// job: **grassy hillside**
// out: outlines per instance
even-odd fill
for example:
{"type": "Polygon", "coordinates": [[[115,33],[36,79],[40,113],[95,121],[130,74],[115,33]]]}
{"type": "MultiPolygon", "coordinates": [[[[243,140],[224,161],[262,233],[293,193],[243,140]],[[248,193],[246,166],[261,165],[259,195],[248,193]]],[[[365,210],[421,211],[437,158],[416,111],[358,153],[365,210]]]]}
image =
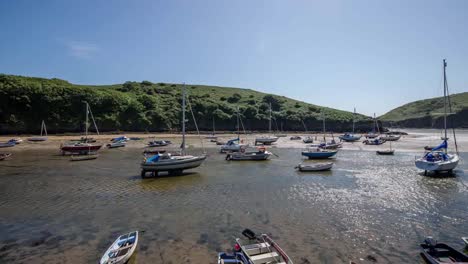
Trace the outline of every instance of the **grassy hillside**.
{"type": "MultiPolygon", "coordinates": [[[[438,128],[442,127],[444,108],[443,97],[438,97],[429,99],[421,100],[409,103],[390,111],[379,118],[381,121],[388,123],[392,122],[401,126],[410,127],[433,127],[438,128]]],[[[456,127],[464,127],[468,126],[468,92],[462,93],[451,95],[450,98],[452,105],[452,111],[449,117],[449,121],[456,127]]]]}
{"type": "MultiPolygon", "coordinates": [[[[0,133],[11,133],[38,132],[41,120],[45,119],[49,132],[75,132],[84,130],[84,100],[90,104],[99,128],[104,131],[126,130],[131,131],[177,131],[180,127],[181,84],[153,83],[147,81],[110,85],[76,85],[60,79],[47,79],[0,74],[0,133]]],[[[268,126],[268,105],[272,104],[274,118],[279,127],[283,124],[283,130],[304,130],[301,120],[305,122],[309,130],[319,130],[321,126],[319,118],[322,110],[326,113],[328,128],[341,131],[350,129],[352,113],[305,103],[284,97],[257,92],[249,89],[245,89],[187,84],[187,93],[199,126],[201,130],[212,130],[212,119],[215,118],[217,130],[235,130],[235,110],[239,107],[246,130],[266,130],[268,126]]],[[[358,115],[357,119],[363,120],[363,127],[371,124],[366,116],[358,115]]],[[[194,129],[193,122],[188,122],[188,129],[194,129]]]]}

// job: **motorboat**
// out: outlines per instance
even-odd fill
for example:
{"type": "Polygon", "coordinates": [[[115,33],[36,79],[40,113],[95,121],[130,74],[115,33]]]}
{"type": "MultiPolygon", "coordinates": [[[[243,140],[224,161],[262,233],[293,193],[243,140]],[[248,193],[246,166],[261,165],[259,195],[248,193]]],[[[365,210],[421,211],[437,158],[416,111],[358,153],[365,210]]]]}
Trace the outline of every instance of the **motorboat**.
{"type": "Polygon", "coordinates": [[[420,245],[422,249],[421,254],[422,258],[424,259],[426,263],[431,264],[454,263],[468,263],[468,256],[460,251],[459,251],[448,245],[443,243],[439,243],[432,238],[433,237],[429,237],[424,240],[424,243],[420,245]]]}
{"type": "Polygon", "coordinates": [[[17,146],[16,145],[16,143],[9,141],[8,142],[4,142],[0,143],[0,148],[4,148],[17,146]]]}
{"type": "Polygon", "coordinates": [[[380,138],[375,138],[373,139],[367,139],[362,142],[363,144],[368,145],[381,145],[385,143],[386,141],[380,138]]]}
{"type": "Polygon", "coordinates": [[[28,138],[27,140],[31,142],[42,142],[47,140],[48,139],[47,135],[47,131],[46,126],[44,120],[42,120],[41,127],[41,129],[40,136],[32,137],[28,138]]]}
{"type": "Polygon", "coordinates": [[[167,146],[171,144],[172,144],[172,142],[167,140],[153,140],[155,141],[151,141],[148,143],[148,147],[158,147],[167,146]]]}
{"type": "Polygon", "coordinates": [[[109,141],[114,142],[129,141],[130,139],[128,137],[124,136],[120,136],[120,137],[113,138],[109,141]]]}
{"type": "Polygon", "coordinates": [[[332,157],[336,155],[338,151],[336,150],[328,150],[320,148],[309,148],[301,153],[302,155],[307,157],[310,159],[324,159],[332,157]]]}
{"type": "Polygon", "coordinates": [[[313,143],[313,137],[309,136],[308,136],[304,138],[303,141],[304,143],[308,144],[313,143]]]}
{"type": "Polygon", "coordinates": [[[444,139],[442,143],[437,147],[433,148],[427,152],[420,158],[415,158],[415,166],[419,169],[424,170],[424,175],[427,175],[427,171],[438,172],[447,172],[451,174],[452,172],[457,166],[459,162],[458,148],[455,134],[455,130],[453,130],[453,136],[456,153],[450,154],[448,153],[447,130],[447,112],[450,111],[451,113],[451,104],[449,99],[448,84],[447,85],[446,70],[447,64],[444,58],[443,63],[444,91],[444,139]]]}
{"type": "Polygon", "coordinates": [[[329,170],[332,168],[333,164],[332,162],[320,162],[322,163],[304,164],[300,164],[295,167],[297,169],[300,171],[304,172],[313,171],[324,171],[329,170]]]}
{"type": "Polygon", "coordinates": [[[264,147],[260,147],[257,151],[247,151],[243,148],[242,147],[241,151],[227,154],[226,159],[226,160],[241,161],[252,161],[267,160],[272,154],[271,152],[267,151],[264,147]]]}
{"type": "Polygon", "coordinates": [[[12,155],[11,153],[0,153],[0,161],[5,160],[6,159],[12,155]]]}
{"type": "Polygon", "coordinates": [[[242,233],[247,239],[236,238],[236,243],[234,247],[235,252],[243,254],[247,260],[249,264],[293,264],[293,261],[291,259],[286,253],[271,237],[266,234],[262,234],[258,236],[252,231],[249,229],[245,229],[242,233]]]}
{"type": "Polygon", "coordinates": [[[237,143],[241,140],[238,138],[234,139],[233,139],[226,142],[226,144],[222,145],[220,149],[221,154],[222,153],[231,152],[238,152],[243,148],[249,147],[247,146],[249,145],[237,143]]]}
{"type": "Polygon", "coordinates": [[[114,148],[125,147],[126,145],[126,141],[115,141],[117,142],[113,142],[106,145],[109,148],[114,148]]]}
{"type": "Polygon", "coordinates": [[[138,243],[138,231],[135,231],[119,236],[107,250],[102,257],[99,264],[122,264],[127,263],[135,251],[138,243]]]}

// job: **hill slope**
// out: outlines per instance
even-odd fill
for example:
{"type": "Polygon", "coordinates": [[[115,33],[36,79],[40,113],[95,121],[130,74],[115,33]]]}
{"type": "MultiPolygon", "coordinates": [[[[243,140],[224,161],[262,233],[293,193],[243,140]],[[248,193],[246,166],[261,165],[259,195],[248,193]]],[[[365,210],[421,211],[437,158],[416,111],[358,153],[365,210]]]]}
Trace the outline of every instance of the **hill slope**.
{"type": "MultiPolygon", "coordinates": [[[[98,127],[103,131],[125,130],[130,131],[174,131],[180,128],[180,118],[181,84],[153,83],[147,81],[110,85],[76,85],[60,79],[48,79],[0,74],[0,133],[38,133],[41,120],[45,119],[49,132],[76,132],[84,130],[84,100],[89,103],[97,122],[98,127]]],[[[282,124],[284,130],[304,130],[302,119],[310,130],[321,130],[320,111],[325,111],[327,118],[327,127],[336,131],[350,130],[353,113],[328,108],[306,103],[280,96],[272,95],[245,89],[198,85],[186,85],[187,91],[195,117],[201,130],[211,130],[213,117],[216,120],[216,130],[235,130],[236,108],[239,107],[246,130],[268,130],[269,103],[272,104],[274,118],[278,127],[282,124]]],[[[363,129],[370,125],[368,117],[357,115],[357,119],[363,120],[363,129]]],[[[188,129],[194,129],[193,122],[189,121],[188,129]]]]}
{"type": "MultiPolygon", "coordinates": [[[[390,123],[405,127],[428,128],[439,128],[443,127],[443,116],[444,110],[443,97],[438,97],[429,99],[421,100],[409,103],[394,109],[378,118],[385,123],[390,123]]],[[[452,124],[456,127],[468,127],[468,92],[451,95],[450,98],[452,105],[452,111],[449,117],[449,124],[452,124]]]]}

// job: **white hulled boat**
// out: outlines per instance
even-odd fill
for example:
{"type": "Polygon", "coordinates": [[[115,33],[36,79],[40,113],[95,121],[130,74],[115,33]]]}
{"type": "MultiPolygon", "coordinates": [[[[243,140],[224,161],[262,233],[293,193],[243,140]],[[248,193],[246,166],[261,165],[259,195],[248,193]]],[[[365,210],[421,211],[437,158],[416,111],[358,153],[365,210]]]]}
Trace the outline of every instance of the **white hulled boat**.
{"type": "Polygon", "coordinates": [[[447,80],[446,75],[446,70],[447,64],[444,58],[443,63],[444,89],[444,133],[445,133],[443,142],[438,146],[425,153],[423,157],[415,159],[415,163],[416,167],[424,171],[425,175],[426,175],[428,171],[439,172],[445,171],[451,173],[456,168],[458,164],[460,159],[458,153],[458,149],[456,139],[455,130],[453,130],[453,135],[455,147],[457,153],[449,154],[447,150],[448,150],[447,134],[447,119],[448,107],[452,108],[451,107],[448,88],[447,80]]]}

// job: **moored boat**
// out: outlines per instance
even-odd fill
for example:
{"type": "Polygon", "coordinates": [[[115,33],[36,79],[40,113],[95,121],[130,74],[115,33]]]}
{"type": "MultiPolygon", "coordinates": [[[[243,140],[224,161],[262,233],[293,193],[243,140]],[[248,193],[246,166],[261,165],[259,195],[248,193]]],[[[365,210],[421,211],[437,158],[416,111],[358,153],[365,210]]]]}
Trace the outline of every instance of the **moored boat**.
{"type": "Polygon", "coordinates": [[[468,256],[465,254],[444,243],[439,243],[432,238],[433,237],[429,237],[424,240],[424,243],[420,245],[422,249],[421,256],[427,263],[431,264],[454,263],[468,263],[468,256]]]}
{"type": "Polygon", "coordinates": [[[271,127],[272,115],[272,107],[270,102],[269,107],[269,135],[265,136],[257,137],[255,139],[255,145],[259,144],[266,145],[270,145],[274,143],[278,140],[278,137],[272,136],[271,135],[272,131],[271,127]]]}
{"type": "Polygon", "coordinates": [[[4,142],[0,143],[0,148],[4,148],[17,146],[16,145],[16,143],[9,141],[8,142],[4,142]]]}
{"type": "Polygon", "coordinates": [[[5,160],[6,159],[12,155],[11,153],[0,153],[0,161],[5,160]]]}
{"type": "Polygon", "coordinates": [[[455,130],[453,129],[453,140],[455,147],[456,153],[450,154],[448,153],[447,130],[447,113],[452,111],[449,96],[448,87],[446,75],[446,70],[447,64],[444,58],[443,63],[444,93],[444,139],[442,143],[438,146],[430,150],[423,155],[423,157],[415,159],[415,166],[420,169],[424,170],[424,174],[426,175],[428,171],[436,172],[436,173],[445,171],[451,174],[452,172],[457,166],[459,162],[458,148],[456,138],[455,130]]]}
{"type": "Polygon", "coordinates": [[[61,151],[63,155],[68,154],[85,154],[91,152],[95,152],[99,150],[99,149],[103,146],[99,144],[81,143],[74,143],[70,144],[66,144],[61,146],[61,151]]]}
{"type": "Polygon", "coordinates": [[[126,141],[118,141],[105,145],[109,148],[114,148],[125,147],[126,145],[126,141]]]}
{"type": "Polygon", "coordinates": [[[257,151],[246,151],[243,147],[240,152],[231,153],[227,154],[226,159],[226,160],[241,161],[254,161],[267,160],[272,154],[271,152],[267,151],[264,147],[260,147],[257,151]]]}
{"type": "Polygon", "coordinates": [[[307,157],[310,159],[324,159],[332,157],[336,155],[338,151],[336,150],[329,150],[318,148],[310,148],[306,150],[301,152],[302,155],[307,157]]]}
{"type": "Polygon", "coordinates": [[[387,134],[388,135],[384,135],[379,138],[386,141],[398,141],[401,137],[401,135],[397,135],[387,134]]]}
{"type": "Polygon", "coordinates": [[[100,156],[96,153],[86,153],[88,154],[78,155],[71,155],[70,160],[73,161],[78,161],[91,160],[96,159],[100,156]]]}
{"type": "Polygon", "coordinates": [[[40,136],[36,137],[31,137],[27,139],[28,141],[33,142],[42,142],[47,140],[48,139],[47,135],[47,131],[46,126],[44,120],[42,120],[41,127],[41,131],[40,136]],[[45,136],[42,135],[44,134],[45,136]]]}
{"type": "Polygon", "coordinates": [[[127,234],[122,235],[117,238],[104,254],[100,260],[100,264],[123,264],[127,262],[131,257],[135,251],[138,243],[138,231],[134,231],[127,234]]]}
{"type": "Polygon", "coordinates": [[[150,141],[147,146],[150,147],[158,147],[167,146],[171,144],[172,144],[172,142],[167,140],[153,140],[155,141],[150,141]]]}
{"type": "Polygon", "coordinates": [[[129,138],[125,136],[121,136],[119,137],[113,138],[109,141],[114,142],[129,141],[129,138]]]}
{"type": "Polygon", "coordinates": [[[290,140],[300,140],[303,139],[299,136],[292,136],[291,135],[290,140]]]}
{"type": "Polygon", "coordinates": [[[319,162],[321,163],[307,164],[300,164],[295,167],[295,169],[299,169],[298,170],[303,172],[314,171],[324,171],[329,170],[332,168],[333,164],[332,162],[319,162]]]}
{"type": "Polygon", "coordinates": [[[394,155],[394,150],[378,150],[375,152],[379,155],[394,155]]]}
{"type": "Polygon", "coordinates": [[[347,142],[354,142],[360,140],[362,136],[358,135],[360,136],[354,134],[355,130],[355,121],[356,109],[354,108],[353,118],[352,123],[352,133],[345,133],[344,135],[337,137],[341,140],[347,142]]]}
{"type": "Polygon", "coordinates": [[[308,136],[304,138],[303,141],[304,143],[308,144],[313,143],[313,137],[309,136],[308,136]]]}
{"type": "Polygon", "coordinates": [[[363,144],[368,145],[380,145],[385,143],[386,141],[380,138],[375,138],[373,139],[367,139],[362,142],[363,144]]]}
{"type": "Polygon", "coordinates": [[[11,139],[7,142],[11,142],[16,144],[17,145],[23,142],[23,139],[19,138],[14,138],[12,139],[11,139]]]}

